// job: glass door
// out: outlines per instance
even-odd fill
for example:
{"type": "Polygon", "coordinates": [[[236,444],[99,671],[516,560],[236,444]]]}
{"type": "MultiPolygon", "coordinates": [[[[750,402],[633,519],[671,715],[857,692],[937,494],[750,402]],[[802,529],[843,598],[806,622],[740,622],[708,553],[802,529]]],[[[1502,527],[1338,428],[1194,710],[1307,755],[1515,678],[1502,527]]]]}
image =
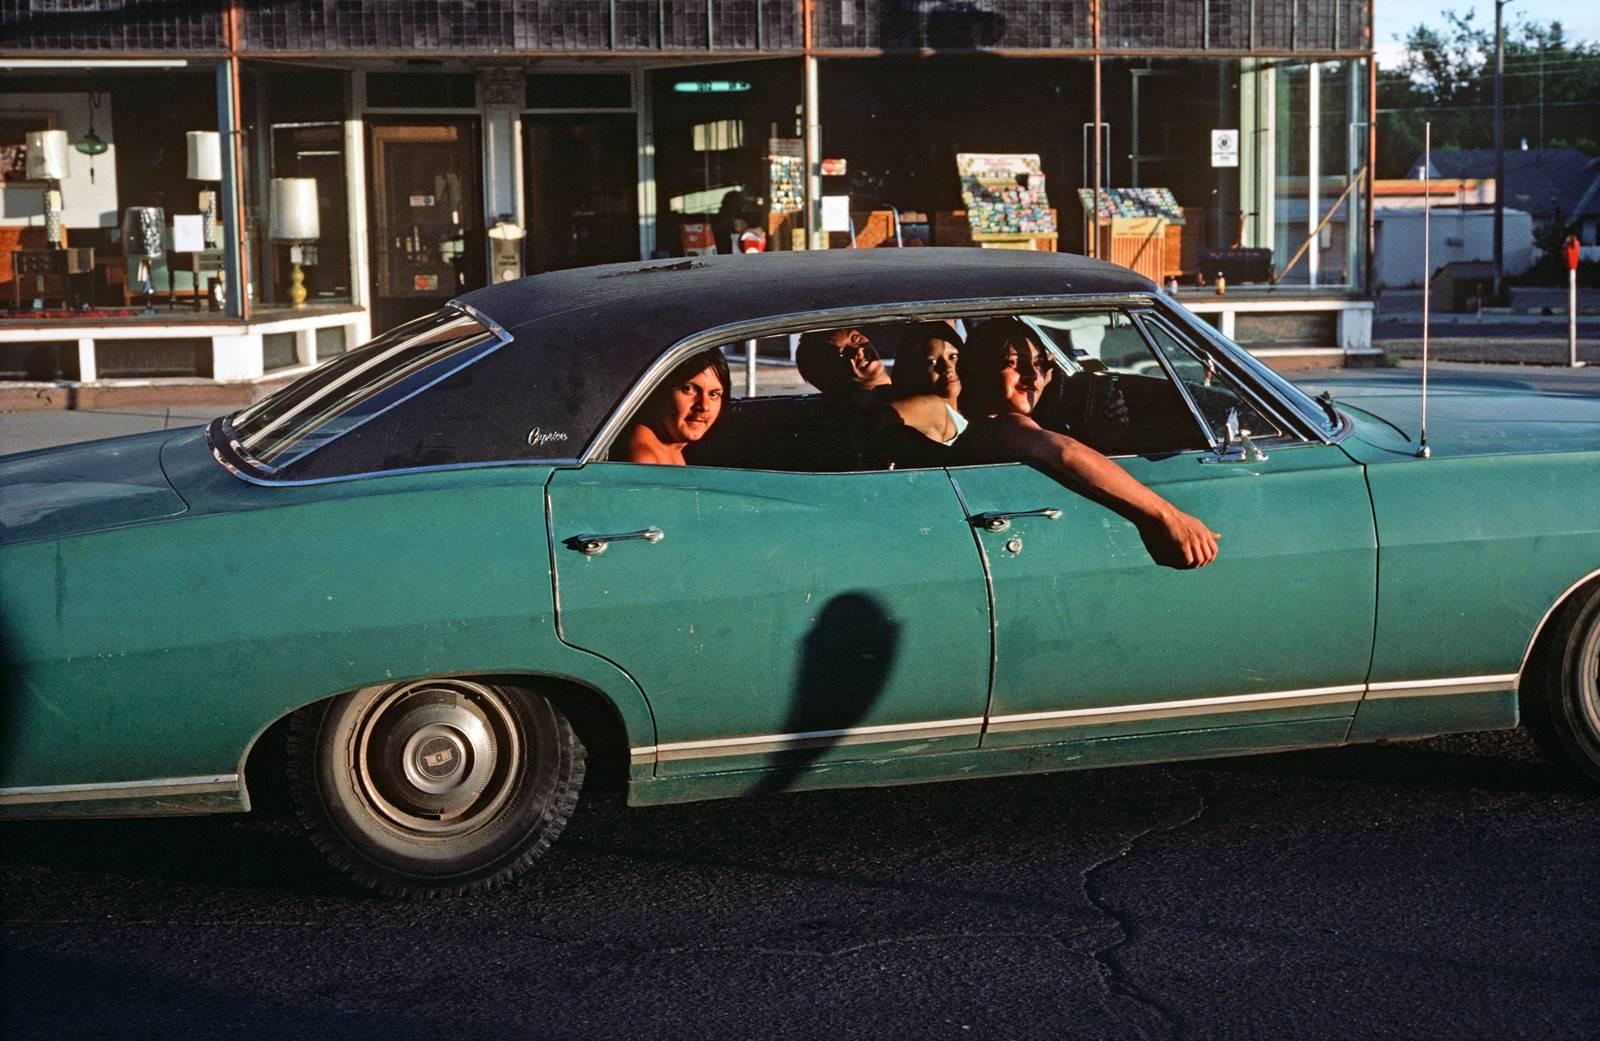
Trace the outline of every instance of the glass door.
{"type": "Polygon", "coordinates": [[[636,160],[637,150],[635,116],[630,114],[538,115],[525,117],[524,130],[528,227],[526,269],[529,273],[640,259],[636,160]]]}
{"type": "Polygon", "coordinates": [[[455,296],[486,284],[481,192],[481,151],[478,121],[472,117],[369,124],[370,220],[374,328],[385,329],[434,310],[455,296]]]}

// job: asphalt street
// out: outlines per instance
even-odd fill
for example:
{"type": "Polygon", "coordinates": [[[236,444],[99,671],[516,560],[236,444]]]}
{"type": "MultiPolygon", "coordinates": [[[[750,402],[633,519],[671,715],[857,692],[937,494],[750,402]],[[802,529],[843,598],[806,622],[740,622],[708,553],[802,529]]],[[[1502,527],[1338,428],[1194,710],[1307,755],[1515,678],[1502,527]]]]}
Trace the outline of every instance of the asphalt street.
{"type": "Polygon", "coordinates": [[[1213,762],[627,810],[611,796],[585,800],[567,833],[524,883],[479,899],[416,905],[370,897],[341,883],[282,813],[183,820],[10,824],[1,829],[3,1036],[20,1039],[686,1037],[1590,1039],[1600,1034],[1600,797],[1537,760],[1519,732],[1213,762]]]}

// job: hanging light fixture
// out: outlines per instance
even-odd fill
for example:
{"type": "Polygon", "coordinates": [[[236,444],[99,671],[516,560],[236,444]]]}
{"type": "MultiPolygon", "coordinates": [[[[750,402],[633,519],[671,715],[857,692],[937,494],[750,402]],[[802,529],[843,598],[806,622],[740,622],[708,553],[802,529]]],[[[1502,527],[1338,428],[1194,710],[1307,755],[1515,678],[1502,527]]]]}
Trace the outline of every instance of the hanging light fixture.
{"type": "Polygon", "coordinates": [[[85,136],[73,145],[74,149],[90,158],[89,169],[90,181],[94,184],[95,176],[93,158],[106,152],[109,147],[108,143],[98,135],[95,129],[95,113],[100,105],[100,95],[93,92],[90,96],[90,112],[89,127],[85,136]]]}

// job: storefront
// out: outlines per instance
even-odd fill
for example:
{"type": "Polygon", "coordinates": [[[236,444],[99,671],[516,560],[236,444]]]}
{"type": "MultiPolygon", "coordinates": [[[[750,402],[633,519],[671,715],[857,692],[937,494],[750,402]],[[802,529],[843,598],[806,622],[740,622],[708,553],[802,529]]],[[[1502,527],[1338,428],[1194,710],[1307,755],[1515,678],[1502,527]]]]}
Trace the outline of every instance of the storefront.
{"type": "Polygon", "coordinates": [[[1261,355],[1333,363],[1357,362],[1370,350],[1370,6],[1360,0],[927,0],[614,0],[414,5],[309,2],[85,5],[0,1],[0,381],[42,384],[174,379],[244,385],[288,376],[475,286],[556,268],[709,251],[979,244],[1089,252],[1143,270],[1261,355]],[[987,222],[984,181],[960,155],[1020,162],[1028,233],[987,222]]]}

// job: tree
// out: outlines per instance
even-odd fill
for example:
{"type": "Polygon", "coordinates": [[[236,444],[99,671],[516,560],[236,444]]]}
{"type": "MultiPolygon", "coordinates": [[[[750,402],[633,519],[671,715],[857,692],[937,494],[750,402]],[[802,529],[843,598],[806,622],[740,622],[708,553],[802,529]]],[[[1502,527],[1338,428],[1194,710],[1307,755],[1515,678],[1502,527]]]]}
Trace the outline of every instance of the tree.
{"type": "MultiPolygon", "coordinates": [[[[1405,57],[1397,69],[1379,69],[1377,176],[1404,177],[1423,150],[1424,124],[1431,121],[1435,149],[1491,148],[1493,143],[1493,29],[1477,26],[1472,11],[1463,16],[1447,9],[1441,30],[1418,25],[1405,35],[1405,57]]],[[[1559,19],[1546,25],[1519,19],[1506,28],[1504,87],[1504,139],[1508,148],[1517,148],[1525,138],[1530,147],[1573,147],[1600,153],[1595,127],[1600,126],[1600,43],[1570,41],[1559,19]]]]}

